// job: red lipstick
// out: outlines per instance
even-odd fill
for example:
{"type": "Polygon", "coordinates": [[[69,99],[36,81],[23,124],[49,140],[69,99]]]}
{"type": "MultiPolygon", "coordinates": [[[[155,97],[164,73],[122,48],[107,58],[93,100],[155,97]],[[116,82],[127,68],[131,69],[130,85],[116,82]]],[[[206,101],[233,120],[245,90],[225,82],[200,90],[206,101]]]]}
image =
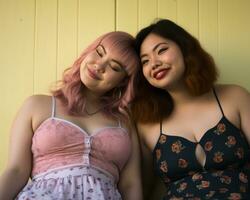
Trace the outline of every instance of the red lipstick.
{"type": "Polygon", "coordinates": [[[88,71],[88,75],[92,78],[96,80],[102,80],[100,78],[95,71],[88,68],[87,69],[88,71]]]}
{"type": "Polygon", "coordinates": [[[165,77],[168,72],[170,68],[166,69],[165,68],[160,70],[159,70],[153,73],[153,77],[158,80],[159,80],[165,77]]]}

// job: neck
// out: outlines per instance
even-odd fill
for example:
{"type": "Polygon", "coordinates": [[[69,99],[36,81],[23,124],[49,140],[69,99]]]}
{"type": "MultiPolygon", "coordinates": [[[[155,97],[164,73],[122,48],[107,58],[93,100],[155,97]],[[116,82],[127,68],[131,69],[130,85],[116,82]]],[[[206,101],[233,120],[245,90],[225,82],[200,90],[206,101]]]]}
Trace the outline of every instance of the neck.
{"type": "Polygon", "coordinates": [[[177,87],[168,88],[167,90],[171,96],[176,106],[187,104],[191,102],[193,102],[196,97],[193,96],[189,91],[186,85],[182,84],[177,87]]]}
{"type": "Polygon", "coordinates": [[[100,95],[89,91],[85,91],[85,96],[86,100],[85,109],[87,115],[93,115],[101,111],[102,111],[103,108],[103,104],[102,106],[100,100],[100,95]]]}

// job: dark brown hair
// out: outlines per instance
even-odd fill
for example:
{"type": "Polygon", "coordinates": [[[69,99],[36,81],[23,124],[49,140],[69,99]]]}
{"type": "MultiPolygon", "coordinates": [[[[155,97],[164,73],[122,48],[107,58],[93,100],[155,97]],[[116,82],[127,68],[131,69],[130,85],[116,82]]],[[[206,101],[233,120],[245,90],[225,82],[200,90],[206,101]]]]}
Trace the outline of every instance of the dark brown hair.
{"type": "MultiPolygon", "coordinates": [[[[157,22],[150,25],[142,29],[136,36],[136,48],[140,56],[140,47],[146,37],[152,33],[175,42],[179,47],[183,56],[185,67],[185,72],[184,76],[185,82],[190,93],[195,96],[201,95],[209,91],[213,86],[215,81],[217,80],[218,74],[213,58],[202,48],[198,40],[184,29],[172,21],[166,19],[162,19],[157,22]]],[[[132,114],[134,119],[138,122],[148,123],[153,122],[158,122],[161,118],[165,118],[169,116],[173,109],[174,103],[169,93],[162,89],[151,86],[147,81],[143,75],[142,69],[139,69],[137,76],[137,84],[136,97],[132,105],[132,114]]]]}

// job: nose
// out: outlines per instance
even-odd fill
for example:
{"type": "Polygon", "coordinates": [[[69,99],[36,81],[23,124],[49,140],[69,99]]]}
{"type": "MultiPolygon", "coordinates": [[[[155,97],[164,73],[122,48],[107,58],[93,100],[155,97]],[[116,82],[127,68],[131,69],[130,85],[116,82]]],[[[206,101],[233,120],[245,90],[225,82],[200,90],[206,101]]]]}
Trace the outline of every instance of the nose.
{"type": "Polygon", "coordinates": [[[155,69],[159,67],[160,65],[161,67],[162,62],[160,60],[156,59],[152,59],[151,65],[153,69],[155,69]]]}
{"type": "Polygon", "coordinates": [[[97,72],[102,73],[104,73],[106,68],[107,64],[103,62],[98,62],[100,63],[96,63],[94,66],[97,72]]]}

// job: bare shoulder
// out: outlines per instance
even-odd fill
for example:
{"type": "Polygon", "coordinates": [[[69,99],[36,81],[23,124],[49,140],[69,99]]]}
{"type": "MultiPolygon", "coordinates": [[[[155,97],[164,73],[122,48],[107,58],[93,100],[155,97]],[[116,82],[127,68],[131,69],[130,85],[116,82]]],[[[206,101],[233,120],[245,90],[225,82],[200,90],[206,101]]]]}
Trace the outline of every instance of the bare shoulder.
{"type": "Polygon", "coordinates": [[[39,104],[43,104],[42,103],[50,101],[51,102],[52,97],[48,95],[36,94],[38,95],[33,95],[28,97],[26,100],[28,102],[39,105],[39,104]]]}
{"type": "Polygon", "coordinates": [[[32,95],[25,100],[24,103],[23,107],[25,107],[26,111],[30,113],[31,114],[32,124],[33,130],[34,130],[46,119],[51,116],[52,104],[52,97],[47,95],[32,95]]]}
{"type": "Polygon", "coordinates": [[[248,90],[241,86],[237,85],[216,85],[216,87],[215,87],[218,94],[224,99],[229,101],[233,101],[237,103],[237,102],[240,103],[242,101],[249,100],[250,96],[250,94],[248,90]]]}
{"type": "Polygon", "coordinates": [[[250,94],[248,90],[240,86],[236,85],[217,85],[216,88],[217,95],[218,95],[220,100],[223,104],[224,108],[224,111],[229,111],[229,113],[226,114],[229,115],[230,115],[230,111],[231,110],[233,114],[235,110],[237,113],[241,113],[242,111],[243,110],[249,107],[250,103],[250,94]]]}
{"type": "Polygon", "coordinates": [[[147,130],[148,124],[144,123],[139,123],[141,122],[137,123],[138,134],[139,133],[141,135],[145,134],[146,131],[147,133],[147,130]]]}
{"type": "Polygon", "coordinates": [[[218,84],[220,85],[216,85],[216,87],[215,87],[217,91],[221,93],[223,95],[244,95],[242,96],[246,95],[249,95],[249,91],[245,88],[241,86],[237,85],[229,84],[231,85],[227,84],[218,84]]]}
{"type": "Polygon", "coordinates": [[[23,102],[23,106],[30,110],[33,114],[38,110],[43,110],[47,105],[51,104],[52,98],[51,96],[43,95],[32,95],[25,99],[24,104],[23,102]]]}
{"type": "Polygon", "coordinates": [[[151,133],[151,134],[155,132],[156,128],[158,131],[159,127],[159,124],[157,123],[137,123],[137,126],[138,132],[140,136],[140,137],[144,138],[145,137],[149,134],[151,133]]]}

